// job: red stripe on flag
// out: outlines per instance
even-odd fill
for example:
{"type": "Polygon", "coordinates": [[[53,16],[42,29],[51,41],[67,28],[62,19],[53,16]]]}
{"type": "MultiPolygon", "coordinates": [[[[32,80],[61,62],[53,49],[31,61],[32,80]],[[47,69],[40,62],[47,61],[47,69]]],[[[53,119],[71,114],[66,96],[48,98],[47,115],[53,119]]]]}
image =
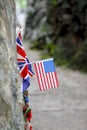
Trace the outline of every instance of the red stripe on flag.
{"type": "Polygon", "coordinates": [[[17,59],[17,61],[24,62],[27,60],[21,59],[17,59]]]}
{"type": "Polygon", "coordinates": [[[53,71],[51,75],[52,77],[52,85],[53,83],[52,88],[55,88],[54,77],[55,79],[54,74],[54,73],[53,71]]]}
{"type": "Polygon", "coordinates": [[[28,73],[31,78],[34,74],[30,71],[28,69],[28,73]]]}
{"type": "Polygon", "coordinates": [[[40,77],[38,70],[38,64],[34,64],[35,69],[36,71],[36,75],[37,77],[40,90],[42,90],[41,87],[41,82],[39,77],[40,77]]]}
{"type": "Polygon", "coordinates": [[[50,89],[50,85],[49,76],[50,75],[46,74],[46,78],[48,86],[47,85],[47,89],[50,89]]]}
{"type": "Polygon", "coordinates": [[[40,81],[41,85],[41,89],[43,92],[44,86],[43,79],[43,75],[41,67],[42,62],[41,64],[39,61],[38,66],[38,72],[40,76],[39,79],[42,79],[40,81]]]}
{"type": "Polygon", "coordinates": [[[52,85],[53,87],[52,75],[50,71],[49,75],[50,85],[50,89],[52,85]]]}
{"type": "Polygon", "coordinates": [[[41,72],[43,78],[42,83],[43,81],[43,89],[47,89],[46,80],[44,70],[43,63],[40,63],[41,70],[42,74],[41,72]]]}
{"type": "Polygon", "coordinates": [[[37,78],[38,80],[40,90],[42,91],[48,89],[46,90],[53,88],[57,88],[58,86],[58,81],[56,72],[54,71],[51,72],[47,71],[45,67],[44,69],[44,65],[43,62],[38,62],[34,64],[37,78]],[[45,73],[45,69],[46,71],[45,73]]]}
{"type": "Polygon", "coordinates": [[[22,78],[25,78],[28,72],[28,65],[26,65],[21,69],[20,74],[22,78]]]}
{"type": "Polygon", "coordinates": [[[21,32],[18,33],[18,37],[22,42],[22,39],[21,32]]]}
{"type": "Polygon", "coordinates": [[[57,74],[55,71],[54,73],[56,81],[56,87],[60,86],[59,85],[58,81],[57,74]]]}
{"type": "Polygon", "coordinates": [[[26,57],[26,53],[25,52],[21,47],[17,45],[17,53],[25,58],[26,57]]]}

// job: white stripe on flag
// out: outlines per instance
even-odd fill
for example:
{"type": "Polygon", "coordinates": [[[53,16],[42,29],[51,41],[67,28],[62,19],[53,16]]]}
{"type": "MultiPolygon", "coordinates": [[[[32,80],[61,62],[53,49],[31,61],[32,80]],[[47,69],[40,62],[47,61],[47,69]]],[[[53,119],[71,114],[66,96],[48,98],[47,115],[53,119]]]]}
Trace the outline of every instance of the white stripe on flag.
{"type": "Polygon", "coordinates": [[[42,86],[41,77],[39,72],[39,68],[38,64],[39,63],[35,64],[36,73],[39,85],[41,92],[43,90],[42,86]]]}

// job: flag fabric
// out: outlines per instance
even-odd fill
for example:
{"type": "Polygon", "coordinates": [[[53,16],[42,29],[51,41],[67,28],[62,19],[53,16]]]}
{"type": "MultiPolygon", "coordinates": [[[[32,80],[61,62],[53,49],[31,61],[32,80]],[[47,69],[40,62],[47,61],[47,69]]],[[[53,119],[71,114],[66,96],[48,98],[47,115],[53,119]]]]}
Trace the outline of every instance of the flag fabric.
{"type": "Polygon", "coordinates": [[[39,61],[35,63],[34,64],[35,69],[38,82],[39,86],[39,87],[41,91],[46,90],[53,88],[57,88],[58,86],[58,80],[55,68],[53,59],[46,59],[48,60],[39,61]]]}
{"type": "Polygon", "coordinates": [[[26,77],[22,79],[22,87],[21,85],[22,92],[26,90],[30,85],[30,79],[28,75],[26,77]]]}
{"type": "Polygon", "coordinates": [[[33,70],[32,72],[32,67],[27,56],[22,44],[22,41],[21,32],[19,32],[17,37],[16,39],[16,43],[17,47],[16,45],[17,50],[18,58],[17,60],[20,71],[20,74],[22,78],[25,78],[27,75],[28,73],[31,78],[34,74],[33,70]]]}
{"type": "Polygon", "coordinates": [[[29,87],[30,85],[30,76],[31,78],[34,74],[33,70],[32,72],[32,67],[30,62],[23,47],[22,43],[22,39],[21,32],[18,32],[16,40],[16,45],[17,53],[18,59],[17,57],[18,66],[20,70],[20,74],[23,79],[22,85],[22,89],[23,91],[29,87]]]}

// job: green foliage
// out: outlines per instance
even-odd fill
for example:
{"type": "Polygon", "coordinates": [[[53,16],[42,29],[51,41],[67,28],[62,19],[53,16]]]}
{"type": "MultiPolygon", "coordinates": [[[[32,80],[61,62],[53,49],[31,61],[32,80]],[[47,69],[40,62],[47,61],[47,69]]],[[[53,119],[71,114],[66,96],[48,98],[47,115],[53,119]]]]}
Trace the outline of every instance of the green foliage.
{"type": "Polygon", "coordinates": [[[42,50],[45,48],[45,41],[44,44],[42,39],[42,41],[38,39],[32,42],[32,44],[31,49],[35,49],[42,50]]]}
{"type": "Polygon", "coordinates": [[[56,64],[57,65],[62,65],[60,66],[71,67],[69,68],[80,70],[84,72],[87,72],[87,40],[85,40],[85,42],[80,45],[79,50],[75,50],[77,49],[73,46],[69,48],[70,47],[64,47],[64,45],[62,44],[58,44],[56,48],[55,46],[54,60],[55,58],[56,64]]]}
{"type": "MultiPolygon", "coordinates": [[[[67,67],[72,67],[70,68],[81,70],[87,72],[87,40],[85,40],[87,36],[86,34],[86,30],[85,25],[86,25],[85,20],[86,22],[86,16],[87,0],[80,0],[72,1],[74,0],[68,1],[69,0],[64,0],[60,2],[57,0],[51,0],[46,2],[48,3],[46,15],[46,20],[43,25],[43,22],[40,22],[40,18],[38,21],[39,29],[42,34],[37,36],[37,38],[32,44],[32,49],[38,49],[42,51],[43,53],[42,59],[43,58],[53,57],[55,59],[56,65],[61,65],[67,67]],[[50,42],[49,44],[47,39],[49,36],[50,42]]],[[[30,17],[29,21],[35,17],[38,13],[38,12],[34,14],[34,17],[30,17]]],[[[32,24],[32,28],[33,26],[32,21],[30,25],[31,26],[32,24]]],[[[38,19],[38,17],[36,18],[38,19]]],[[[33,27],[32,29],[33,31],[33,27]]]]}
{"type": "Polygon", "coordinates": [[[33,45],[29,48],[34,49],[38,49],[39,45],[37,41],[33,41],[32,44],[33,45]]]}
{"type": "Polygon", "coordinates": [[[87,72],[87,41],[86,39],[84,43],[82,43],[82,45],[79,50],[78,52],[77,50],[77,52],[74,56],[70,64],[70,67],[71,65],[74,69],[78,69],[81,70],[85,72],[87,72]]]}
{"type": "Polygon", "coordinates": [[[80,6],[81,6],[87,3],[87,0],[77,0],[80,6]]]}
{"type": "Polygon", "coordinates": [[[55,44],[49,43],[47,43],[45,47],[45,48],[47,51],[48,53],[49,51],[49,55],[52,56],[54,55],[55,48],[55,44]]]}
{"type": "Polygon", "coordinates": [[[65,54],[65,47],[64,49],[62,44],[58,44],[55,48],[54,58],[56,63],[56,65],[62,65],[67,66],[68,62],[66,57],[65,54]]]}
{"type": "Polygon", "coordinates": [[[79,50],[77,50],[76,45],[71,45],[70,43],[70,46],[63,46],[65,45],[61,43],[57,45],[56,45],[52,43],[42,44],[40,47],[40,42],[39,44],[36,40],[34,43],[32,47],[32,49],[37,49],[42,50],[40,49],[44,50],[41,52],[43,52],[41,58],[42,59],[52,57],[55,59],[56,66],[57,65],[59,66],[60,65],[64,67],[69,67],[73,69],[77,69],[82,71],[87,72],[87,40],[85,40],[85,42],[80,45],[79,50]]]}
{"type": "Polygon", "coordinates": [[[20,9],[24,9],[26,7],[27,1],[25,0],[16,0],[16,7],[17,5],[20,9]]]}
{"type": "Polygon", "coordinates": [[[58,0],[51,0],[52,4],[55,5],[58,3],[58,0]]]}

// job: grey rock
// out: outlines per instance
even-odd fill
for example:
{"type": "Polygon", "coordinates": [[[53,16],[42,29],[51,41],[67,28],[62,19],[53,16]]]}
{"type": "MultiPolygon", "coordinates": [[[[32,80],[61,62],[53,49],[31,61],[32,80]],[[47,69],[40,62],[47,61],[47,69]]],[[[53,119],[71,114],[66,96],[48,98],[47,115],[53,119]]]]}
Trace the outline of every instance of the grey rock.
{"type": "Polygon", "coordinates": [[[16,19],[15,10],[15,5],[14,0],[0,0],[0,130],[23,130],[23,122],[22,111],[20,107],[19,108],[19,103],[21,103],[22,99],[21,90],[20,88],[21,84],[21,80],[20,78],[18,69],[16,61],[16,46],[15,42],[16,34],[16,28],[15,23],[16,19]]]}
{"type": "Polygon", "coordinates": [[[34,2],[31,2],[31,0],[29,0],[28,3],[27,9],[28,7],[27,11],[28,9],[27,14],[26,22],[25,33],[24,38],[27,39],[30,37],[31,40],[34,40],[38,38],[36,37],[43,37],[41,36],[47,35],[47,22],[46,24],[47,16],[46,17],[47,7],[46,9],[47,5],[46,1],[42,0],[38,0],[40,1],[35,0],[34,2]]]}

